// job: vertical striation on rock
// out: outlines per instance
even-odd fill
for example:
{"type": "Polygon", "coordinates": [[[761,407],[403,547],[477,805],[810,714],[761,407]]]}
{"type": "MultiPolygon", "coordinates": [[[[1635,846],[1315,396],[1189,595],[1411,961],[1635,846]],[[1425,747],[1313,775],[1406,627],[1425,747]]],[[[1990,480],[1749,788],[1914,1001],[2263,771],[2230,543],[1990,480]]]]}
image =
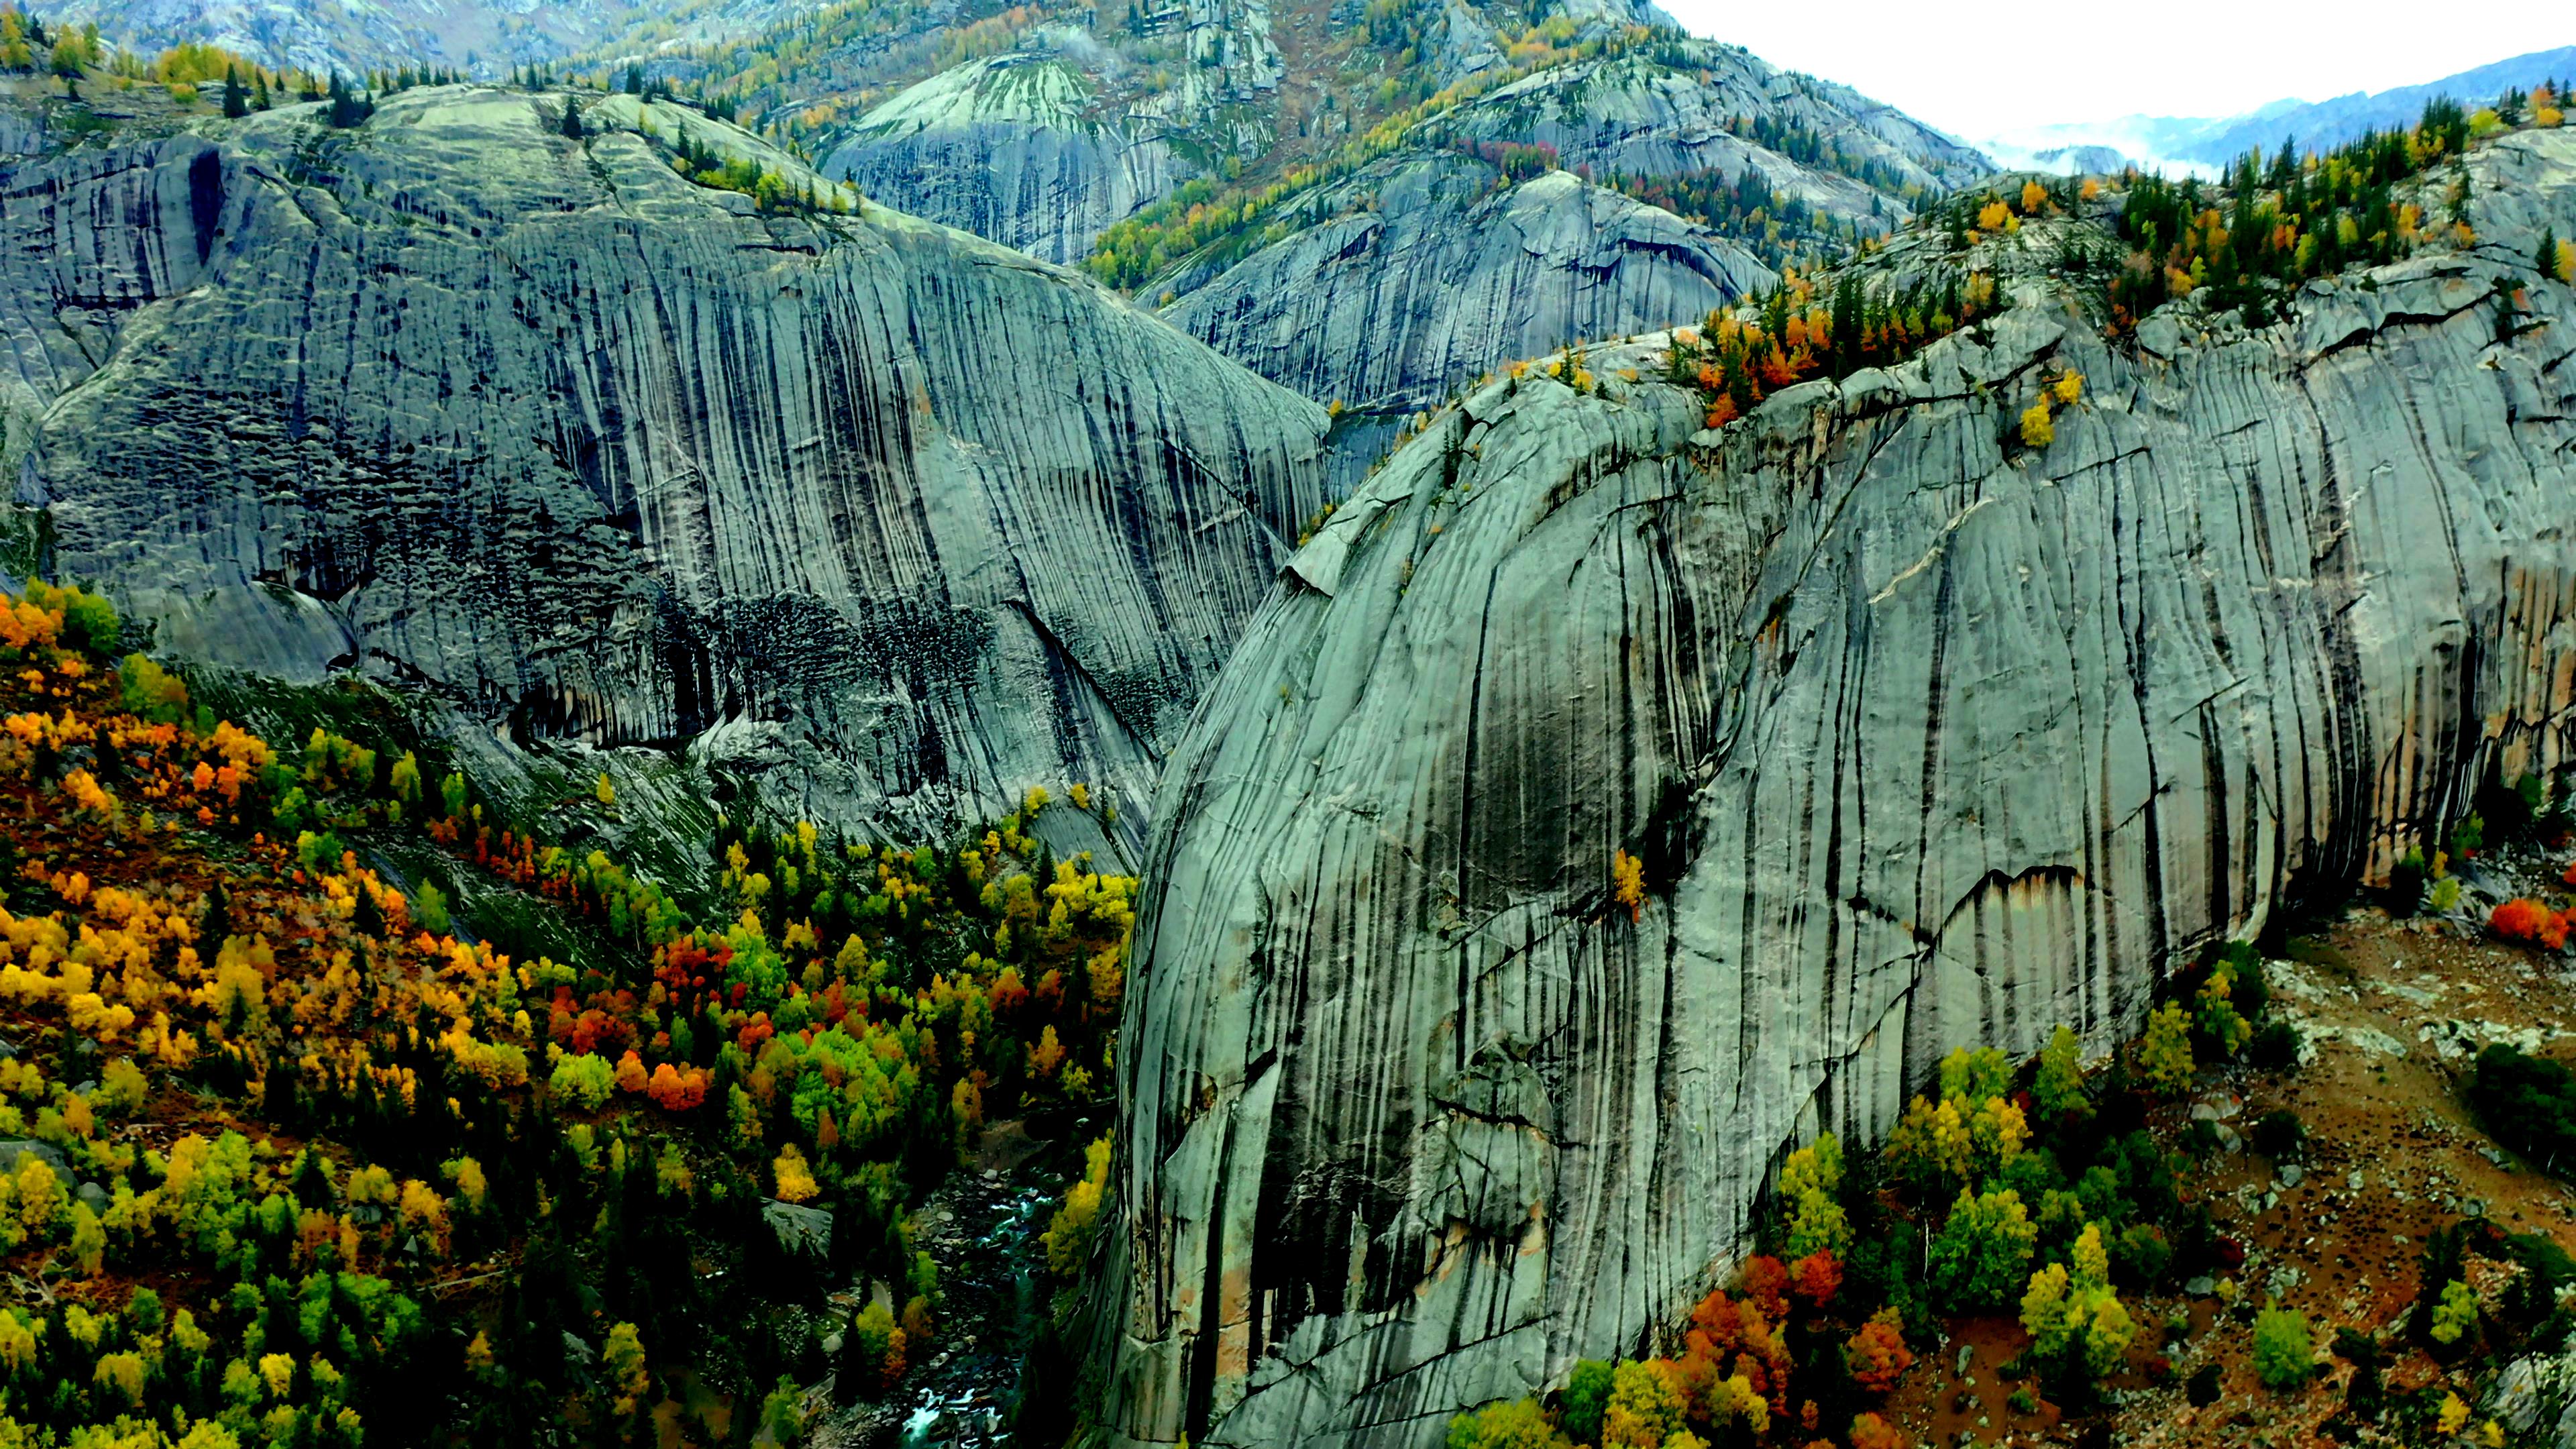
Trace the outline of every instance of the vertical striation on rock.
{"type": "Polygon", "coordinates": [[[1133,33],[1108,37],[1142,53],[1132,56],[1076,25],[1036,26],[1008,53],[962,63],[918,82],[861,116],[822,162],[822,169],[909,213],[960,227],[1059,264],[1080,263],[1103,229],[1223,164],[1262,153],[1276,140],[1275,109],[1284,72],[1266,0],[1188,0],[1184,4],[1129,12],[1133,33]]]}
{"type": "Polygon", "coordinates": [[[1427,406],[1503,362],[1547,353],[1581,339],[1619,336],[1701,317],[1777,279],[1756,257],[1715,233],[1557,170],[1501,189],[1495,168],[1471,157],[1435,152],[1382,162],[1345,185],[1366,198],[1311,229],[1256,252],[1165,309],[1173,323],[1264,375],[1312,397],[1402,411],[1427,406]]]}
{"type": "Polygon", "coordinates": [[[10,168],[0,242],[0,392],[13,415],[41,418],[20,474],[21,500],[50,508],[60,571],[104,581],[183,654],[293,678],[347,665],[432,690],[519,737],[681,745],[768,772],[779,805],[846,822],[899,816],[928,827],[1037,783],[1080,778],[1142,794],[1166,744],[1274,574],[1281,531],[1320,502],[1320,409],[1249,375],[1077,275],[871,205],[852,215],[771,213],[675,176],[662,145],[678,133],[811,186],[820,180],[732,127],[625,96],[589,103],[585,140],[558,134],[565,97],[462,87],[405,92],[357,131],[328,131],[310,105],[207,128],[205,136],[10,168]]]}
{"type": "MultiPolygon", "coordinates": [[[[1554,1383],[1576,1358],[1635,1352],[1724,1272],[1778,1152],[1819,1126],[1874,1138],[1940,1053],[1969,1041],[2033,1050],[2060,1021],[2102,1038],[2132,1030],[2165,968],[2206,940],[2251,930],[2303,889],[2370,874],[2461,806],[2483,770],[2553,768],[2576,743],[2576,480],[2568,469],[2576,292],[2539,283],[2520,326],[2499,337],[2493,280],[2523,282],[2541,227],[2576,228],[2576,136],[2536,131],[2483,150],[2472,163],[2476,247],[2307,286],[2287,321],[2256,331],[2177,307],[2115,351],[2050,289],[1903,367],[1787,389],[1723,432],[1702,432],[1694,396],[1650,381],[1584,396],[1537,374],[1479,389],[1402,450],[1296,555],[1173,753],[1163,783],[1123,1043],[1117,1205],[1100,1316],[1106,1437],[1118,1443],[1433,1445],[1458,1410],[1554,1383]],[[2013,422],[2047,374],[2071,367],[2090,381],[2046,448],[2023,448],[2013,422]],[[1651,895],[1636,921],[1608,898],[1617,849],[1643,859],[1651,895]]],[[[1594,373],[1657,375],[1655,346],[1596,356],[1594,373]]]]}

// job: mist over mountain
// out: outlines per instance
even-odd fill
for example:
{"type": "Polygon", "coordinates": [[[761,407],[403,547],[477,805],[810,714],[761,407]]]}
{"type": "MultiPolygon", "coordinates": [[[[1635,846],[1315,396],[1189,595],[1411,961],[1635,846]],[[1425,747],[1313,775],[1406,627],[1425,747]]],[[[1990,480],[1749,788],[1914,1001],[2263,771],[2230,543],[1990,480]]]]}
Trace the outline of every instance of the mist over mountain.
{"type": "Polygon", "coordinates": [[[2208,175],[2252,149],[2272,150],[2288,139],[2304,149],[2326,150],[2372,130],[2402,129],[2418,121],[2427,101],[2444,96],[2476,107],[2507,91],[2519,92],[2576,78],[2576,45],[2533,52],[2433,80],[2371,93],[2356,92],[2316,103],[2283,98],[2229,118],[2197,118],[2133,115],[2097,122],[2046,123],[2016,128],[1978,143],[1998,163],[2064,174],[2114,171],[2124,164],[2208,175]]]}

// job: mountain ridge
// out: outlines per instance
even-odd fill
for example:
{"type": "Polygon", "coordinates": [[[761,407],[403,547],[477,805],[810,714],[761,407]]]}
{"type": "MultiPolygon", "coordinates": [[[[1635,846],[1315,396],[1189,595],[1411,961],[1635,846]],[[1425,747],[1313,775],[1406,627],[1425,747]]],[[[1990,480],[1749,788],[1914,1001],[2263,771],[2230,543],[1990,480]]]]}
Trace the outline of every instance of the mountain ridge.
{"type": "Polygon", "coordinates": [[[1978,143],[2007,163],[2063,173],[2071,153],[2082,153],[2080,169],[2106,173],[2133,164],[2149,170],[2164,166],[2208,176],[2252,149],[2270,150],[2286,139],[2306,150],[2326,151],[2371,130],[2401,130],[2418,120],[2427,101],[2446,97],[2474,109],[2508,89],[2522,92],[2576,76],[2576,45],[2526,53],[2433,80],[2369,92],[2354,92],[2316,102],[2284,98],[2229,117],[2197,118],[2131,115],[2100,122],[2055,123],[2016,129],[1978,143]]]}

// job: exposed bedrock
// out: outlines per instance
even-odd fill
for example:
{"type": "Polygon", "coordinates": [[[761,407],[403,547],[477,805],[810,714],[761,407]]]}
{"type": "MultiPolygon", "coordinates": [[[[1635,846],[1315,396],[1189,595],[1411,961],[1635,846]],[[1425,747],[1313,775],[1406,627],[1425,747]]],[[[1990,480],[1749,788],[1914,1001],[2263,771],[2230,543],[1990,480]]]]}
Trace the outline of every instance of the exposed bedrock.
{"type": "Polygon", "coordinates": [[[1409,443],[1296,555],[1174,752],[1164,779],[1120,1065],[1125,1102],[1102,1309],[1107,1439],[1209,1445],[1431,1445],[1462,1407],[1548,1387],[1579,1357],[1634,1352],[1724,1273],[1777,1154],[1820,1126],[1874,1138],[1939,1055],[1962,1042],[2031,1050],[2061,1021],[2104,1041],[2134,1029],[2162,973],[2206,940],[2252,929],[2311,881],[2366,878],[2464,801],[2483,768],[2547,768],[2566,756],[2576,668],[2576,484],[2568,469],[2576,294],[2528,273],[2542,224],[2576,232],[2576,139],[2553,132],[2500,144],[2475,163],[2479,247],[2308,287],[2290,321],[2254,333],[2169,310],[2117,351],[2048,291],[1902,368],[1786,390],[1722,433],[1703,432],[1694,399],[1663,384],[1646,345],[1588,358],[1608,395],[1586,397],[1535,373],[1480,389],[1409,443]],[[2068,368],[2090,380],[2047,448],[2024,449],[2014,423],[2044,377],[2068,368]],[[1636,920],[1609,897],[1614,850],[1644,860],[1649,894],[1636,920]],[[2529,309],[2501,343],[2492,278],[2525,282],[2529,309]]]}
{"type": "MultiPolygon", "coordinates": [[[[1276,573],[1283,532],[1321,503],[1323,410],[1242,370],[1080,276],[869,204],[853,216],[757,214],[750,198],[681,180],[627,96],[591,103],[582,140],[560,135],[562,97],[463,87],[404,92],[357,131],[329,131],[311,105],[206,127],[206,135],[0,170],[0,393],[21,500],[50,508],[59,572],[104,580],[181,654],[296,679],[347,666],[430,690],[516,738],[683,746],[764,774],[777,803],[825,818],[935,824],[1067,777],[1147,793],[1162,752],[1276,573]]],[[[831,187],[733,128],[657,105],[652,125],[830,193],[831,187]]]]}
{"type": "Polygon", "coordinates": [[[1709,229],[1558,170],[1506,187],[1493,165],[1451,152],[1417,152],[1384,161],[1337,185],[1353,199],[1348,211],[1256,252],[1188,292],[1165,310],[1175,324],[1263,375],[1313,397],[1400,411],[1430,405],[1494,367],[1587,338],[1614,337],[1691,321],[1777,279],[1754,255],[1709,229]]]}

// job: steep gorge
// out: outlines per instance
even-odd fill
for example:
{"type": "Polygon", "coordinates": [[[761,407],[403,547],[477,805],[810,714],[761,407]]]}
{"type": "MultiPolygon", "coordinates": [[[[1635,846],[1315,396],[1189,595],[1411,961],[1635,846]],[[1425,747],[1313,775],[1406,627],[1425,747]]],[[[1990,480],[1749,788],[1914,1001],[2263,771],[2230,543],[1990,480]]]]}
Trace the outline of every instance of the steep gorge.
{"type": "Polygon", "coordinates": [[[2061,1021],[2104,1043],[2132,1031],[2162,974],[2205,941],[2253,930],[2303,891],[2371,876],[2461,807],[2483,771],[2552,770],[2576,743],[2576,491],[2567,466],[2576,292],[2528,278],[2540,235],[2576,231],[2576,137],[2545,131],[2502,140],[2468,163],[2471,245],[2306,285],[2287,320],[2255,331],[2183,304],[2148,318],[2133,346],[2109,347],[2033,250],[2012,311],[1902,367],[1790,388],[1717,433],[1646,342],[1594,352],[1595,396],[1534,373],[1490,384],[1432,420],[1293,557],[1167,767],[1120,1057],[1124,1118],[1098,1328],[1106,1434],[1115,1443],[1432,1445],[1459,1409],[1549,1386],[1576,1359],[1632,1352],[1723,1275],[1778,1151],[1819,1126],[1874,1139],[1941,1052],[1972,1041],[2031,1051],[2061,1021]],[[2045,380],[2070,370],[2088,382],[2045,446],[2024,447],[2014,423],[2045,380]],[[1636,918],[1610,898],[1618,850],[1643,860],[1649,894],[1636,918]],[[2529,290],[2500,327],[2496,280],[2529,290]]]}

